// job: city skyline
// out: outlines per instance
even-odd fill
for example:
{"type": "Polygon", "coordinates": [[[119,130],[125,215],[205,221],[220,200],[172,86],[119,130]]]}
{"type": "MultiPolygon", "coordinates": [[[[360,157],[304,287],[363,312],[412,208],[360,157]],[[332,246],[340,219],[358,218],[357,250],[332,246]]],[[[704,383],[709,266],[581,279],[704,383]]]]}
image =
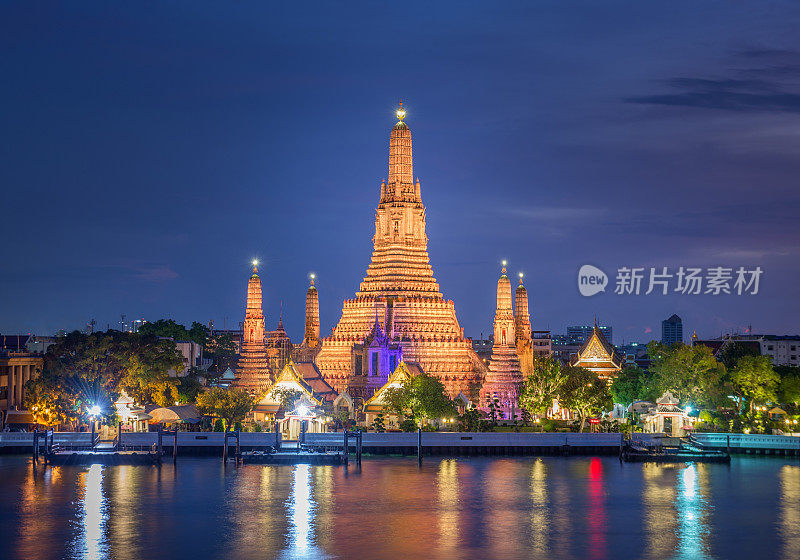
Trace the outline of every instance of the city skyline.
{"type": "MultiPolygon", "coordinates": [[[[2,231],[10,243],[2,285],[0,332],[45,334],[82,327],[92,318],[114,327],[120,317],[208,322],[234,329],[241,320],[250,260],[260,258],[267,330],[276,327],[280,308],[291,339],[301,340],[308,273],[316,272],[322,336],[339,320],[340,306],[363,279],[380,182],[386,175],[387,137],[397,103],[403,98],[415,136],[415,163],[426,208],[431,261],[445,297],[454,300],[464,334],[476,338],[491,331],[499,261],[508,259],[510,273],[525,272],[534,329],[563,332],[568,324],[612,324],[618,341],[658,340],[660,321],[674,313],[683,317],[686,332],[708,337],[753,326],[755,333],[796,334],[798,211],[796,137],[800,56],[789,18],[765,12],[707,9],[722,22],[712,29],[682,25],[662,44],[643,37],[635,24],[663,13],[656,7],[631,9],[599,31],[588,7],[578,14],[558,7],[538,11],[533,29],[514,20],[522,5],[497,9],[475,6],[466,17],[438,6],[408,30],[417,45],[399,56],[381,42],[361,64],[349,54],[377,37],[376,25],[405,30],[387,8],[375,8],[372,27],[302,30],[302,18],[290,9],[276,15],[282,27],[273,34],[259,34],[235,9],[222,12],[208,6],[192,14],[162,6],[163,15],[193,19],[192,32],[120,8],[46,13],[18,5],[3,24],[7,43],[23,53],[0,63],[13,86],[0,95],[5,107],[14,107],[5,132],[14,148],[1,158],[8,216],[2,231]],[[587,299],[578,293],[575,276],[583,264],[594,264],[612,276],[619,267],[763,267],[761,290],[756,296],[614,295],[612,289],[587,299]],[[463,19],[444,45],[435,38],[449,16],[463,19]],[[33,25],[51,39],[34,44],[33,25]],[[214,18],[212,34],[199,14],[214,18]],[[94,49],[94,40],[106,40],[102,54],[94,49]],[[105,25],[85,29],[82,18],[105,25]],[[663,47],[669,62],[652,55],[663,47]],[[754,17],[769,24],[748,27],[754,17]],[[477,26],[476,15],[494,26],[477,26]],[[712,41],[698,58],[697,46],[712,41]]],[[[697,13],[681,5],[656,27],[685,22],[697,13]]]]}

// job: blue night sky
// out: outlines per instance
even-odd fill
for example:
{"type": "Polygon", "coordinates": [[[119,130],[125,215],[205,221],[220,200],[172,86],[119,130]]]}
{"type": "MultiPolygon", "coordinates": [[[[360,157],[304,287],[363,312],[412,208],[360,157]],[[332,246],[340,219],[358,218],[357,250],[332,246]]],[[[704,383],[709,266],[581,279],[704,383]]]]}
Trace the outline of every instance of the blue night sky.
{"type": "Polygon", "coordinates": [[[499,260],[508,258],[511,272],[525,271],[534,328],[563,332],[565,325],[599,321],[614,327],[614,343],[660,337],[660,321],[675,312],[683,317],[686,335],[714,336],[752,324],[755,332],[797,333],[800,307],[800,33],[800,6],[786,2],[568,2],[472,3],[407,3],[125,2],[4,2],[0,10],[0,176],[3,250],[0,265],[0,333],[42,333],[81,328],[93,317],[101,328],[127,318],[194,320],[234,328],[242,319],[250,259],[261,258],[267,324],[273,329],[283,300],[284,322],[294,340],[301,338],[308,272],[317,273],[324,334],[339,320],[342,300],[353,296],[368,264],[380,181],[387,173],[388,138],[397,101],[404,99],[415,143],[415,174],[421,178],[434,272],[469,337],[490,332],[499,260]],[[760,266],[765,270],[757,296],[615,295],[612,289],[588,299],[577,293],[577,269],[588,262],[614,276],[618,267],[760,266]]]}

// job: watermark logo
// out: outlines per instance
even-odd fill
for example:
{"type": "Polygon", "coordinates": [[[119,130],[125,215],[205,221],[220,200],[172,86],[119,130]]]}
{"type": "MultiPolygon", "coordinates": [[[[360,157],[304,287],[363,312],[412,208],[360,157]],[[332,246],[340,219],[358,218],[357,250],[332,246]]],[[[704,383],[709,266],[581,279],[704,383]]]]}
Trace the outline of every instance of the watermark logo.
{"type": "MultiPolygon", "coordinates": [[[[761,278],[764,272],[762,268],[757,266],[753,268],[716,266],[707,268],[691,267],[680,267],[673,269],[666,267],[619,267],[617,271],[613,293],[617,295],[649,295],[653,293],[663,295],[674,293],[685,295],[758,295],[761,278]]],[[[606,290],[609,280],[603,271],[593,265],[582,265],[578,274],[578,287],[581,295],[589,297],[606,290]]]]}
{"type": "Polygon", "coordinates": [[[608,284],[608,277],[602,270],[592,265],[584,265],[579,269],[578,276],[578,288],[582,296],[590,297],[605,290],[608,284]]]}

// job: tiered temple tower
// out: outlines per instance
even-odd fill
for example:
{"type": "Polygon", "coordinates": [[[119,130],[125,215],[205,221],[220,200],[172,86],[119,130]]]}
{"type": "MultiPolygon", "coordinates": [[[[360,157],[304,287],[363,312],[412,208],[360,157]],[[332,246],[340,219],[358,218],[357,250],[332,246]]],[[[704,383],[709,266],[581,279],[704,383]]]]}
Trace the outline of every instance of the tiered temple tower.
{"type": "Polygon", "coordinates": [[[522,374],[519,360],[516,349],[515,320],[512,308],[512,295],[511,284],[506,273],[506,263],[504,260],[500,278],[497,284],[497,305],[494,323],[494,343],[487,374],[480,392],[480,408],[487,409],[487,403],[489,399],[497,398],[504,416],[508,418],[517,407],[517,400],[522,381],[522,374]]]}
{"type": "Polygon", "coordinates": [[[245,319],[243,327],[243,341],[237,368],[237,378],[233,386],[245,389],[255,395],[260,395],[267,387],[271,381],[264,335],[265,330],[262,302],[262,288],[260,279],[257,272],[257,261],[253,261],[253,272],[248,283],[245,319]]]}
{"type": "Polygon", "coordinates": [[[379,203],[376,212],[372,259],[355,298],[344,302],[342,315],[332,334],[323,340],[316,362],[325,379],[339,392],[346,391],[352,374],[351,351],[353,345],[362,343],[373,330],[376,314],[382,331],[392,340],[402,343],[402,354],[405,361],[418,363],[426,373],[438,377],[452,397],[461,393],[476,396],[485,368],[464,335],[456,316],[454,302],[444,299],[433,273],[428,257],[425,213],[419,180],[413,181],[412,133],[404,121],[405,112],[401,106],[397,113],[398,121],[391,131],[390,140],[388,180],[381,183],[379,203]]]}
{"type": "Polygon", "coordinates": [[[313,348],[317,346],[319,342],[320,329],[319,300],[317,290],[314,284],[315,276],[312,272],[310,276],[310,285],[307,291],[306,300],[305,333],[302,345],[313,348]]]}
{"type": "Polygon", "coordinates": [[[515,308],[515,324],[516,344],[517,354],[519,358],[521,370],[524,375],[531,375],[533,368],[533,350],[531,326],[529,311],[527,290],[523,284],[523,273],[519,273],[519,285],[517,286],[514,300],[515,308]]]}

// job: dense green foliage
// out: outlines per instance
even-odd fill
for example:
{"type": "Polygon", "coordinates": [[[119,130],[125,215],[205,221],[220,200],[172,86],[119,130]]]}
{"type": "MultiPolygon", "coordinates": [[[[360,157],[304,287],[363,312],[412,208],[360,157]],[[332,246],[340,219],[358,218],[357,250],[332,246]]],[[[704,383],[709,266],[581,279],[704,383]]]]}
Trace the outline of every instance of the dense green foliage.
{"type": "Polygon", "coordinates": [[[613,406],[608,385],[604,380],[599,379],[595,373],[585,368],[566,366],[563,369],[566,378],[559,392],[559,401],[562,406],[576,413],[580,419],[580,426],[579,431],[583,431],[587,419],[591,416],[599,415],[613,406]]]}
{"type": "Polygon", "coordinates": [[[224,429],[242,421],[253,408],[255,401],[251,395],[242,389],[225,389],[216,387],[198,395],[197,400],[197,406],[199,411],[206,415],[223,420],[224,429]]]}
{"type": "Polygon", "coordinates": [[[419,426],[424,419],[432,420],[444,417],[454,417],[457,413],[456,405],[447,397],[443,384],[436,378],[425,374],[421,374],[403,382],[400,387],[394,387],[387,389],[384,395],[384,399],[389,409],[401,418],[413,419],[419,426]]]}
{"type": "Polygon", "coordinates": [[[723,383],[726,371],[725,366],[716,360],[710,349],[703,345],[689,346],[678,343],[671,348],[652,341],[647,347],[652,361],[650,372],[652,376],[652,391],[649,396],[659,395],[668,389],[682,403],[691,403],[696,407],[715,406],[725,394],[723,383]]]}
{"type": "Polygon", "coordinates": [[[191,341],[206,346],[210,333],[209,327],[194,321],[189,329],[171,319],[161,319],[154,322],[147,322],[141,325],[138,330],[138,334],[145,336],[152,335],[152,336],[173,338],[176,341],[191,341]]]}
{"type": "Polygon", "coordinates": [[[50,424],[82,419],[90,406],[98,405],[102,412],[102,422],[113,423],[116,419],[113,403],[123,391],[140,403],[167,406],[174,403],[178,395],[177,382],[169,373],[183,366],[183,360],[173,342],[155,337],[114,331],[98,332],[89,335],[76,331],[62,338],[45,353],[42,375],[27,384],[26,404],[43,423],[50,424]]]}
{"type": "Polygon", "coordinates": [[[559,362],[551,358],[535,357],[531,374],[524,378],[519,398],[519,406],[529,417],[533,415],[544,415],[558,396],[566,380],[566,376],[559,362]]]}
{"type": "Polygon", "coordinates": [[[738,412],[742,412],[747,402],[751,413],[756,403],[776,402],[777,396],[777,391],[780,380],[779,376],[772,367],[770,356],[759,356],[745,355],[740,358],[733,367],[730,373],[730,385],[737,404],[738,412]]]}

